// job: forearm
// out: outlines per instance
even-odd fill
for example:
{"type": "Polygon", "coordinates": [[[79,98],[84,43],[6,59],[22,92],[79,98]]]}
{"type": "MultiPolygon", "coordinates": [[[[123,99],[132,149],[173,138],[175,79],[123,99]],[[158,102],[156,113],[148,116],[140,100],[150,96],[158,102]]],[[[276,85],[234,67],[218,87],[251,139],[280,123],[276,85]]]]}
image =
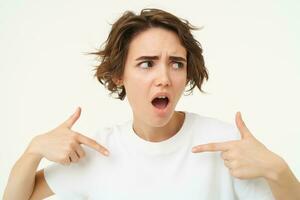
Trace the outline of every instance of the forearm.
{"type": "Polygon", "coordinates": [[[287,163],[283,160],[281,160],[281,162],[276,165],[273,166],[273,170],[270,170],[270,172],[267,178],[266,178],[269,185],[276,200],[299,200],[300,198],[300,183],[292,172],[287,163]]]}
{"type": "Polygon", "coordinates": [[[4,192],[3,200],[7,200],[16,199],[20,200],[24,199],[25,200],[29,199],[32,193],[34,187],[36,170],[42,158],[40,156],[28,153],[25,150],[25,152],[15,164],[12,169],[9,176],[8,182],[6,188],[4,192]]]}

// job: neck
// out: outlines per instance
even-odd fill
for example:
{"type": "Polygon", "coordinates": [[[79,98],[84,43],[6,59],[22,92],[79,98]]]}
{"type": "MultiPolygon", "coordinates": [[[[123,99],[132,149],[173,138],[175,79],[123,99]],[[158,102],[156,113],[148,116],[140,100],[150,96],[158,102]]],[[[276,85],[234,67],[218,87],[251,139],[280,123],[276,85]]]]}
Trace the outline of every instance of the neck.
{"type": "Polygon", "coordinates": [[[140,123],[136,123],[136,121],[134,121],[133,126],[134,132],[140,137],[147,141],[154,142],[158,142],[166,140],[176,134],[181,128],[184,122],[185,118],[185,113],[179,111],[175,111],[171,119],[165,126],[161,127],[153,127],[140,123]]]}

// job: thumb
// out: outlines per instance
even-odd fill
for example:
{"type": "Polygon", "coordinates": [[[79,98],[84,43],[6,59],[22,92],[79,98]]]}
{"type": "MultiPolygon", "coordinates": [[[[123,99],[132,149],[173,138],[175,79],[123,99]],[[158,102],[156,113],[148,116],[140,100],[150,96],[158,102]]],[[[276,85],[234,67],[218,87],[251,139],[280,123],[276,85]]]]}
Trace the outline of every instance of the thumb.
{"type": "Polygon", "coordinates": [[[68,128],[72,128],[72,127],[78,119],[80,116],[81,112],[81,108],[79,107],[77,107],[75,111],[63,124],[63,126],[68,128]]]}
{"type": "Polygon", "coordinates": [[[241,135],[242,139],[244,138],[251,137],[252,135],[250,131],[243,120],[240,112],[238,112],[236,113],[236,117],[235,119],[237,128],[238,128],[241,135]]]}

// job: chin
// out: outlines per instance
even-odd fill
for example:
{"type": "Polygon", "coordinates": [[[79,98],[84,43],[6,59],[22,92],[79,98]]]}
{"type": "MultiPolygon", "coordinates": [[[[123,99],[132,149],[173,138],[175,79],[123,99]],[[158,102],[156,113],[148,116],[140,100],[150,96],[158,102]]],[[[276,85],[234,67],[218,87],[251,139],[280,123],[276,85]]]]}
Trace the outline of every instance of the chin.
{"type": "Polygon", "coordinates": [[[174,109],[173,111],[169,113],[162,116],[156,116],[158,115],[151,117],[153,119],[148,119],[152,122],[148,123],[149,125],[150,126],[159,128],[157,127],[163,127],[167,125],[171,120],[174,114],[175,114],[174,109]]]}

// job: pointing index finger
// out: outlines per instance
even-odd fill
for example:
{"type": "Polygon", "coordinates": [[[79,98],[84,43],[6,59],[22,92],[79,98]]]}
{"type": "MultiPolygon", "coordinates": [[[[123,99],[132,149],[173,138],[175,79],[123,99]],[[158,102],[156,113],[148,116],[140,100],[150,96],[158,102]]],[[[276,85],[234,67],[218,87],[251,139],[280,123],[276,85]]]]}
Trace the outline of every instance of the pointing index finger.
{"type": "Polygon", "coordinates": [[[192,151],[193,153],[208,152],[225,151],[229,150],[230,147],[232,143],[232,141],[228,142],[214,143],[212,143],[205,144],[194,146],[196,147],[193,147],[192,151]]]}
{"type": "Polygon", "coordinates": [[[98,143],[94,140],[81,134],[76,132],[77,136],[76,136],[79,143],[84,144],[92,148],[106,156],[108,156],[109,155],[109,151],[104,147],[98,143]]]}

